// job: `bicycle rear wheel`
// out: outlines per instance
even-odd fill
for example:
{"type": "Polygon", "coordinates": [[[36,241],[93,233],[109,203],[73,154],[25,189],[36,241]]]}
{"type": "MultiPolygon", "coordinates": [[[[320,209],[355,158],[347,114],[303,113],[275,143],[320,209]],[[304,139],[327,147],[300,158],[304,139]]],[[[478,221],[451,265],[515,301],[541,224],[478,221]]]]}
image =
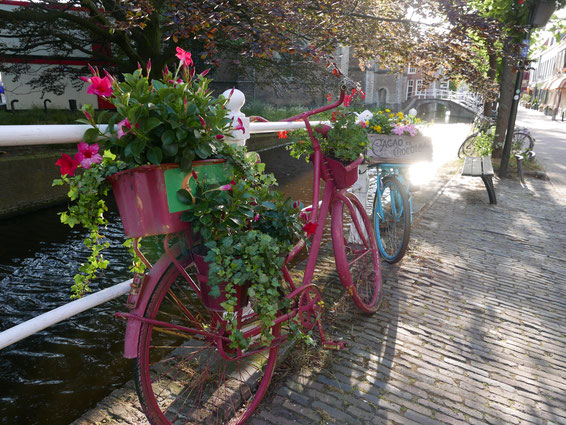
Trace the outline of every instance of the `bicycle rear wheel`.
{"type": "MultiPolygon", "coordinates": [[[[251,346],[248,352],[257,351],[240,359],[227,359],[226,356],[235,356],[235,350],[229,348],[229,342],[224,339],[227,335],[225,324],[220,317],[206,309],[199,298],[180,274],[179,270],[172,264],[160,278],[151,298],[144,317],[153,321],[142,323],[134,373],[135,383],[143,410],[152,425],[192,424],[243,424],[258,405],[266,391],[272,376],[278,352],[278,346],[251,346]]],[[[188,256],[179,261],[192,273],[192,261],[188,256]]],[[[273,329],[274,337],[279,335],[280,325],[273,329]]]]}
{"type": "Polygon", "coordinates": [[[511,153],[514,154],[519,154],[523,153],[527,151],[532,151],[534,146],[534,139],[527,132],[521,131],[515,131],[513,133],[511,153]]]}
{"type": "Polygon", "coordinates": [[[346,193],[344,196],[351,202],[339,199],[334,202],[332,209],[332,238],[337,270],[343,285],[349,292],[358,308],[366,313],[373,313],[378,310],[382,299],[382,280],[378,249],[368,215],[358,199],[350,193],[346,193]],[[358,226],[355,226],[353,217],[357,217],[358,226]]]}
{"type": "Polygon", "coordinates": [[[411,220],[410,203],[406,189],[396,177],[392,176],[388,176],[383,179],[382,186],[381,197],[378,196],[379,190],[374,198],[373,217],[374,226],[378,245],[382,257],[389,263],[397,263],[404,255],[407,248],[410,236],[411,220]]]}

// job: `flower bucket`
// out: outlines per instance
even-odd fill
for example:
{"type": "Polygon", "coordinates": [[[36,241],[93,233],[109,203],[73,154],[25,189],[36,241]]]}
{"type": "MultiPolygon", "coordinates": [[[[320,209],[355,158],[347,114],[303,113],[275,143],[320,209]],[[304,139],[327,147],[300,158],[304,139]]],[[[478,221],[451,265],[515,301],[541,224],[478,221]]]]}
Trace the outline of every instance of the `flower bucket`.
{"type": "Polygon", "coordinates": [[[177,167],[177,164],[164,164],[162,165],[146,165],[127,170],[114,174],[108,178],[112,185],[114,196],[116,200],[126,236],[132,238],[179,232],[190,229],[190,224],[181,220],[181,213],[171,213],[168,206],[164,175],[164,170],[177,167]]]}
{"type": "MultiPolygon", "coordinates": [[[[188,173],[181,171],[177,164],[163,164],[159,165],[145,165],[117,173],[109,177],[122,221],[126,237],[141,237],[179,232],[190,229],[189,224],[181,220],[181,212],[188,208],[177,199],[177,191],[182,188],[190,190],[195,185],[192,172],[188,173]]],[[[225,159],[213,159],[209,160],[193,161],[192,165],[196,175],[206,179],[211,183],[223,183],[228,182],[232,174],[231,167],[227,165],[225,159]]]]}
{"type": "Polygon", "coordinates": [[[421,134],[415,136],[403,135],[368,134],[369,145],[367,149],[367,157],[370,163],[409,163],[425,161],[432,161],[433,152],[432,139],[421,134]]]}
{"type": "Polygon", "coordinates": [[[187,205],[179,201],[177,194],[178,190],[183,189],[190,191],[195,189],[196,185],[194,174],[199,180],[203,179],[209,184],[224,184],[229,183],[233,175],[233,167],[229,164],[227,164],[225,159],[209,159],[205,160],[192,161],[192,171],[188,173],[182,171],[177,166],[165,169],[164,174],[167,196],[167,202],[169,206],[169,211],[172,213],[187,210],[187,205]]]}
{"type": "Polygon", "coordinates": [[[326,174],[323,169],[322,176],[323,180],[328,181],[329,179],[333,180],[335,184],[338,189],[344,189],[350,187],[355,184],[358,178],[358,166],[354,167],[352,170],[348,171],[346,169],[347,163],[346,165],[339,161],[326,156],[322,158],[326,164],[330,172],[331,176],[325,175],[326,174]]]}
{"type": "MultiPolygon", "coordinates": [[[[219,283],[220,295],[217,299],[210,295],[210,288],[208,284],[209,263],[204,260],[205,256],[197,254],[193,252],[193,257],[197,270],[197,275],[201,291],[201,299],[205,307],[210,310],[221,312],[226,311],[220,304],[226,301],[226,294],[225,290],[227,283],[219,283]]],[[[236,294],[237,300],[236,309],[241,309],[248,304],[249,298],[247,291],[249,285],[242,286],[236,286],[236,294]]]]}

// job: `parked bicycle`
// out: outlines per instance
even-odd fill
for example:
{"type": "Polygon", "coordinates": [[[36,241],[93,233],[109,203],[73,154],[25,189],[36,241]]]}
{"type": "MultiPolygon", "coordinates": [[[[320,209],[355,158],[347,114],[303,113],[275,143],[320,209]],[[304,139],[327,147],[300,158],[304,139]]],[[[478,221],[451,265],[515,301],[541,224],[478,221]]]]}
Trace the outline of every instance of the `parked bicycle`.
{"type": "MultiPolygon", "coordinates": [[[[164,240],[165,253],[151,268],[148,274],[136,277],[129,300],[130,312],[117,314],[128,320],[125,345],[125,356],[135,358],[135,383],[143,410],[153,425],[187,424],[215,424],[220,423],[241,424],[247,420],[265,395],[277,362],[278,351],[289,338],[288,326],[297,325],[304,331],[318,330],[323,348],[340,349],[347,345],[344,341],[327,339],[321,324],[323,309],[322,295],[313,278],[327,216],[331,213],[331,233],[336,267],[342,284],[362,312],[370,314],[379,308],[382,298],[382,282],[378,247],[369,217],[358,199],[346,191],[357,177],[357,168],[363,159],[362,155],[350,165],[338,167],[324,156],[309,120],[311,116],[339,106],[346,96],[342,88],[339,100],[330,105],[302,113],[284,121],[303,120],[314,149],[313,161],[314,169],[312,205],[307,221],[315,229],[302,282],[294,282],[288,269],[289,263],[307,244],[303,239],[287,254],[283,271],[285,282],[280,295],[290,301],[289,308],[279,312],[271,331],[273,337],[270,344],[260,337],[261,329],[257,314],[250,305],[245,304],[231,313],[206,307],[194,263],[195,241],[190,233],[170,234],[164,240]],[[246,349],[232,347],[229,335],[236,331],[250,343],[246,349]],[[326,182],[320,205],[320,179],[326,182]],[[237,315],[236,323],[227,316],[237,315]]],[[[387,187],[391,187],[398,179],[391,177],[387,187]]]]}
{"type": "MultiPolygon", "coordinates": [[[[464,140],[458,150],[458,157],[462,159],[469,156],[481,156],[478,150],[478,139],[484,135],[487,134],[493,138],[495,137],[496,125],[492,119],[482,116],[478,116],[474,122],[473,127],[473,133],[464,140]]],[[[511,155],[522,154],[533,150],[535,140],[528,129],[524,127],[516,127],[513,133],[511,155]]]]}
{"type": "Polygon", "coordinates": [[[407,177],[408,163],[380,163],[371,165],[377,167],[377,186],[373,204],[373,222],[378,245],[382,258],[389,263],[396,263],[402,259],[407,249],[410,236],[413,213],[412,195],[407,177]]]}

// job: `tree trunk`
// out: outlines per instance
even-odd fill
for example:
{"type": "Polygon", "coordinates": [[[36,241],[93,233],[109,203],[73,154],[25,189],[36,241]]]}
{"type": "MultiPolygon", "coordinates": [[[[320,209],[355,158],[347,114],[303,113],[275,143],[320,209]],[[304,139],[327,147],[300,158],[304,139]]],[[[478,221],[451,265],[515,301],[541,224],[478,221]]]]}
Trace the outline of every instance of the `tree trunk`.
{"type": "MultiPolygon", "coordinates": [[[[491,49],[489,51],[489,64],[488,77],[491,81],[495,81],[497,76],[497,61],[498,57],[496,53],[491,49]]],[[[493,112],[494,106],[494,101],[488,101],[484,103],[484,108],[483,115],[487,117],[491,117],[493,112]]]]}
{"type": "Polygon", "coordinates": [[[504,57],[502,63],[502,69],[500,79],[500,84],[499,103],[496,124],[496,135],[495,144],[492,156],[496,158],[501,158],[509,117],[513,96],[514,85],[516,77],[516,73],[513,69],[513,61],[507,57],[504,57]]]}

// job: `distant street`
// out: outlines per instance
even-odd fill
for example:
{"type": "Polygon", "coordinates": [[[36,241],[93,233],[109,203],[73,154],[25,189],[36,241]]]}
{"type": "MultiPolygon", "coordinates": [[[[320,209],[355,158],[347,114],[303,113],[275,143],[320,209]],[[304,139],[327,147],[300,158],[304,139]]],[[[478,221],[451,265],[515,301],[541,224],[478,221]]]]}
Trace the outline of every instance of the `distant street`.
{"type": "Polygon", "coordinates": [[[562,122],[558,116],[557,121],[553,121],[551,116],[546,116],[540,112],[520,107],[517,116],[517,126],[521,126],[528,127],[536,140],[534,148],[538,160],[547,173],[551,181],[556,187],[557,191],[564,197],[566,197],[566,121],[562,122]]]}

